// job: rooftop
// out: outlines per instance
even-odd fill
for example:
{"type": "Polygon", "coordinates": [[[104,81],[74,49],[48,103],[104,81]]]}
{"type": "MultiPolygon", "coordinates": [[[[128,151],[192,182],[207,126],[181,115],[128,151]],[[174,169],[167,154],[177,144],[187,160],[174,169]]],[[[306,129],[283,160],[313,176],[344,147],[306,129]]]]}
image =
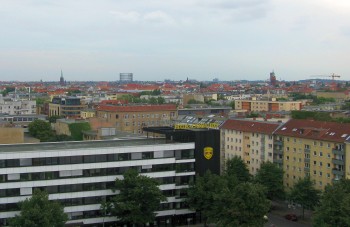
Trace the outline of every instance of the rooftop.
{"type": "Polygon", "coordinates": [[[112,147],[129,146],[152,145],[164,144],[166,143],[165,139],[155,139],[139,138],[127,139],[120,138],[111,140],[87,141],[74,141],[54,142],[40,143],[18,144],[3,144],[5,145],[0,144],[0,152],[10,152],[17,151],[15,152],[28,151],[36,151],[40,150],[47,151],[67,149],[76,149],[87,148],[85,149],[93,148],[112,147]]]}

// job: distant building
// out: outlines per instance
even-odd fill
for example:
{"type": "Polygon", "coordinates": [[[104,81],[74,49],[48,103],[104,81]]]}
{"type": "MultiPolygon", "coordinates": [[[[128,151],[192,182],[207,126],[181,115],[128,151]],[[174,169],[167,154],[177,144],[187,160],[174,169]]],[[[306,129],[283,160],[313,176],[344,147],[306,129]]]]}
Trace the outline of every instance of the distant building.
{"type": "Polygon", "coordinates": [[[130,105],[126,106],[108,105],[99,105],[97,109],[97,117],[105,120],[109,122],[113,123],[117,130],[129,132],[134,133],[142,133],[142,128],[148,126],[169,126],[172,124],[173,120],[177,118],[177,109],[176,105],[170,104],[165,104],[163,105],[130,105]]]}
{"type": "Polygon", "coordinates": [[[133,80],[133,73],[120,73],[120,82],[132,82],[133,80]]]}
{"type": "Polygon", "coordinates": [[[1,97],[0,98],[0,114],[17,115],[32,114],[36,114],[36,101],[34,100],[30,100],[16,101],[9,99],[5,99],[1,97]]]}
{"type": "Polygon", "coordinates": [[[65,86],[66,84],[64,79],[62,69],[61,71],[60,84],[61,86],[65,86]]]}
{"type": "Polygon", "coordinates": [[[81,104],[81,102],[80,98],[74,97],[54,97],[51,103],[49,103],[49,116],[60,116],[68,118],[80,118],[81,116],[81,110],[86,109],[88,105],[85,105],[81,104]]]}
{"type": "Polygon", "coordinates": [[[274,98],[271,100],[257,100],[254,98],[251,100],[235,100],[235,110],[243,110],[257,112],[262,112],[260,111],[269,112],[288,111],[297,110],[301,110],[303,104],[299,101],[278,101],[274,98]]]}
{"type": "Polygon", "coordinates": [[[277,81],[276,78],[275,74],[276,73],[272,72],[270,74],[270,85],[272,86],[276,86],[277,81]]]}

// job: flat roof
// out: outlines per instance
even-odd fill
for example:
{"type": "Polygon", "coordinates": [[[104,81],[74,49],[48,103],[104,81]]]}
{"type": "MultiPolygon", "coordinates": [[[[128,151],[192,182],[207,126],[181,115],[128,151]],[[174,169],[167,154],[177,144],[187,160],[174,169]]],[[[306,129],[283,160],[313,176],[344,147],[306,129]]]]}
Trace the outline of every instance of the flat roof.
{"type": "Polygon", "coordinates": [[[151,145],[155,145],[169,143],[177,143],[175,142],[166,141],[164,138],[135,138],[131,139],[121,138],[117,139],[105,140],[81,141],[75,141],[53,142],[36,143],[20,144],[0,144],[0,152],[8,152],[19,151],[17,152],[26,151],[50,150],[73,149],[78,149],[85,148],[87,149],[92,148],[115,147],[128,146],[151,145]]]}

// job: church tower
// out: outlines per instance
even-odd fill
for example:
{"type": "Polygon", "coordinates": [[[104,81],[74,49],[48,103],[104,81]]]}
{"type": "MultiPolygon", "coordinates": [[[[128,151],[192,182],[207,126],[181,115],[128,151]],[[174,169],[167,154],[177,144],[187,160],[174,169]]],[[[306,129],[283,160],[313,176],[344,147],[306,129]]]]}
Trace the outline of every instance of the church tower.
{"type": "Polygon", "coordinates": [[[61,86],[65,86],[65,81],[63,75],[62,68],[61,71],[60,84],[61,86]]]}

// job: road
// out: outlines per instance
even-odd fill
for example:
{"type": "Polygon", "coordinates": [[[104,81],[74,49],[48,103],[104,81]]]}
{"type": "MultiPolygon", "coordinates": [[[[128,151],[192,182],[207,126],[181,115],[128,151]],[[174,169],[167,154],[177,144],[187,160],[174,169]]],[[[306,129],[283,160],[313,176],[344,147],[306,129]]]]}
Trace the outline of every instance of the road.
{"type": "Polygon", "coordinates": [[[271,214],[268,214],[269,220],[267,224],[265,224],[265,227],[301,227],[308,227],[312,226],[310,224],[306,224],[298,222],[299,221],[295,222],[287,220],[279,215],[273,214],[269,213],[271,214]]]}

